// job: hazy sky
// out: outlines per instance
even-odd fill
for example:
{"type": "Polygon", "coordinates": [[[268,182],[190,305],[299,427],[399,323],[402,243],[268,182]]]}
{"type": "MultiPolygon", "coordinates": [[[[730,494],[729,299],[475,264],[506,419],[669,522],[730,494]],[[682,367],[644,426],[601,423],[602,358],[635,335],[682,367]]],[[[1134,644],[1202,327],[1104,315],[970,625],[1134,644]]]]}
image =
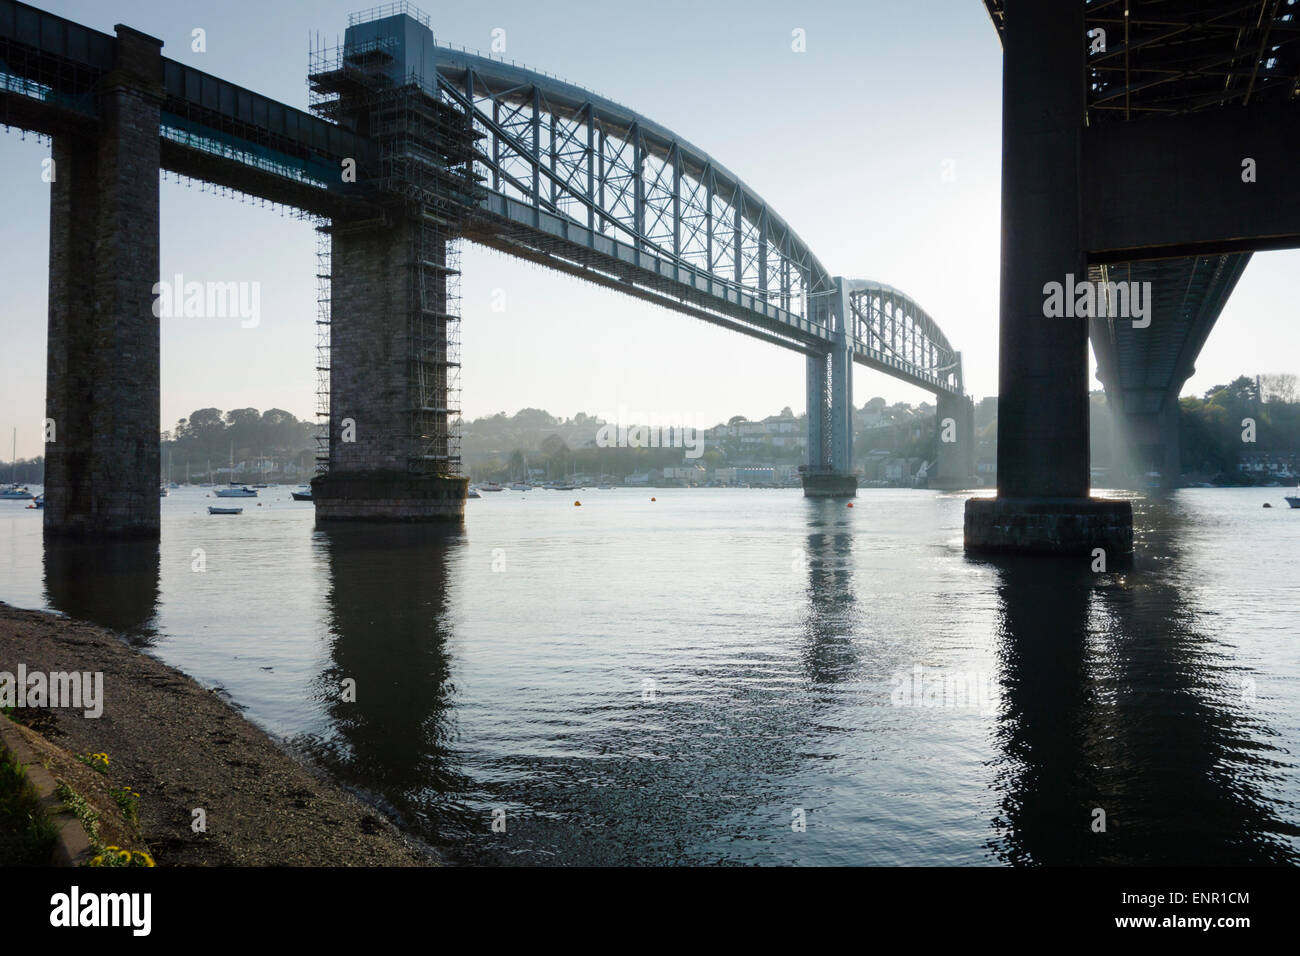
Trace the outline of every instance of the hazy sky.
{"type": "MultiPolygon", "coordinates": [[[[908,293],[933,315],[963,355],[967,388],[977,397],[996,392],[1000,106],[1000,46],[980,0],[790,2],[659,2],[651,6],[501,0],[488,4],[427,5],[437,40],[487,50],[495,27],[506,30],[507,57],[586,86],[675,130],[743,178],[791,224],[833,274],[884,281],[908,293]],[[806,30],[807,52],[791,52],[791,31],[806,30]],[[955,182],[943,181],[944,160],[955,161],[955,182]]],[[[467,418],[533,405],[561,415],[629,409],[710,422],[804,407],[804,364],[801,356],[477,247],[463,249],[463,405],[467,418]],[[496,289],[504,291],[505,312],[491,310],[496,289]]],[[[200,280],[260,282],[262,319],[258,328],[241,328],[238,319],[162,319],[162,427],[200,407],[280,407],[307,418],[315,411],[316,238],[310,223],[170,180],[162,184],[162,273],[200,280]]],[[[312,30],[340,42],[348,13],[365,5],[345,0],[227,0],[220,4],[172,0],[46,0],[39,6],[108,33],[119,21],[165,40],[164,54],[299,107],[307,107],[307,53],[312,30]],[[206,30],[207,53],[190,51],[193,28],[206,30]]],[[[44,406],[49,191],[39,175],[49,148],[12,130],[0,135],[0,355],[0,458],[8,458],[10,428],[19,428],[19,456],[38,454],[44,406]]],[[[1300,251],[1256,255],[1208,342],[1185,392],[1198,392],[1238,374],[1297,370],[1300,338],[1294,303],[1300,299],[1300,251]]],[[[928,394],[860,367],[855,372],[855,403],[876,395],[917,402],[928,394]]]]}

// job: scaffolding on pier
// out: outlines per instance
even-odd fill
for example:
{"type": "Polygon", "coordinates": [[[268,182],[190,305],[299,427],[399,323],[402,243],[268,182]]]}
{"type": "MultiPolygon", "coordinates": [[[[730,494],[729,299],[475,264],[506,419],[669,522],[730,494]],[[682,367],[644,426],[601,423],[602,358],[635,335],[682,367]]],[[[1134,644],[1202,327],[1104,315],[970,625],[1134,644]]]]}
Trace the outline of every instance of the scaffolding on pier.
{"type": "MultiPolygon", "coordinates": [[[[397,74],[398,36],[389,36],[338,47],[313,49],[309,77],[312,112],[365,136],[376,148],[376,157],[356,172],[357,185],[385,211],[382,218],[361,228],[404,228],[409,240],[405,297],[407,357],[408,471],[417,474],[460,474],[460,342],[459,235],[466,212],[475,207],[481,191],[474,167],[478,134],[467,115],[442,92],[437,75],[427,83],[417,73],[397,74]]],[[[318,351],[329,354],[329,288],[320,296],[318,351]]],[[[328,384],[317,387],[326,426],[323,456],[328,461],[328,384]]],[[[327,384],[330,361],[317,361],[327,384]]]]}
{"type": "Polygon", "coordinates": [[[330,341],[331,285],[332,281],[331,262],[332,239],[328,225],[319,223],[316,227],[317,241],[317,265],[316,374],[317,378],[316,399],[316,472],[320,474],[326,472],[329,466],[330,430],[330,341]]]}

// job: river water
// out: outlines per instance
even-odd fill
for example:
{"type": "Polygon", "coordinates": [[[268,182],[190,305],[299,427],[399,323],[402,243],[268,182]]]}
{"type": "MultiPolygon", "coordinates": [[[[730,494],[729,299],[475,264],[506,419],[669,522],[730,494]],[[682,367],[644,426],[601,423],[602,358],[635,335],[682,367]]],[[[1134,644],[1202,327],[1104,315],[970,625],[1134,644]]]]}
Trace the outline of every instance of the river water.
{"type": "Polygon", "coordinates": [[[470,501],[460,532],[401,526],[317,530],[311,505],[269,488],[238,517],[208,516],[206,489],[191,488],[164,498],[161,545],[42,544],[40,512],[0,501],[0,600],[56,610],[115,628],[206,685],[222,688],[248,717],[382,803],[406,827],[462,862],[531,864],[1228,864],[1300,861],[1300,511],[1287,510],[1280,489],[1190,489],[1135,502],[1138,554],[1131,566],[1094,571],[1091,560],[974,560],[961,550],[963,494],[865,489],[853,503],[807,500],[796,490],[609,490],[505,492],[470,501]]]}

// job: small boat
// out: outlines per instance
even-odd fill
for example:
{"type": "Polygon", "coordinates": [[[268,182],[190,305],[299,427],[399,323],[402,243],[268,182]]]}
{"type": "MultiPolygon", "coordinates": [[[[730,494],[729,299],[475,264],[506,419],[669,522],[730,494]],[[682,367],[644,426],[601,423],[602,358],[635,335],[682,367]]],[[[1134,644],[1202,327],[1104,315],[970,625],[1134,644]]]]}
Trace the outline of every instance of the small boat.
{"type": "Polygon", "coordinates": [[[255,489],[260,489],[267,488],[270,486],[266,483],[255,483],[250,486],[255,489]]]}
{"type": "Polygon", "coordinates": [[[500,484],[493,482],[486,482],[478,487],[478,490],[482,492],[500,492],[504,490],[500,484]]]}
{"type": "Polygon", "coordinates": [[[243,508],[225,508],[212,506],[208,506],[208,513],[211,515],[235,515],[242,514],[243,508]]]}
{"type": "Polygon", "coordinates": [[[258,497],[257,491],[245,486],[232,486],[227,488],[220,488],[215,490],[215,496],[225,498],[239,498],[258,497]]]}
{"type": "Polygon", "coordinates": [[[468,486],[466,497],[476,499],[481,498],[479,491],[473,486],[468,486]]]}
{"type": "Polygon", "coordinates": [[[160,497],[165,497],[169,495],[168,487],[164,486],[160,486],[159,493],[160,491],[160,497]]]}
{"type": "MultiPolygon", "coordinates": [[[[1284,500],[1288,503],[1289,507],[1293,509],[1300,509],[1300,494],[1292,496],[1285,496],[1284,500]]],[[[1296,492],[1300,493],[1300,487],[1298,487],[1296,492]]]]}
{"type": "Polygon", "coordinates": [[[291,490],[291,498],[296,501],[314,501],[311,489],[307,488],[306,490],[291,490]]]}
{"type": "Polygon", "coordinates": [[[215,496],[223,498],[239,498],[258,497],[258,492],[244,485],[240,485],[233,482],[234,467],[233,458],[233,442],[232,440],[230,458],[230,476],[232,480],[227,488],[220,488],[215,491],[215,496]]]}
{"type": "Polygon", "coordinates": [[[531,491],[533,486],[525,482],[516,481],[511,483],[509,487],[511,490],[522,491],[531,491]]]}
{"type": "Polygon", "coordinates": [[[32,503],[28,505],[28,509],[44,509],[44,494],[36,496],[33,500],[32,503]]]}

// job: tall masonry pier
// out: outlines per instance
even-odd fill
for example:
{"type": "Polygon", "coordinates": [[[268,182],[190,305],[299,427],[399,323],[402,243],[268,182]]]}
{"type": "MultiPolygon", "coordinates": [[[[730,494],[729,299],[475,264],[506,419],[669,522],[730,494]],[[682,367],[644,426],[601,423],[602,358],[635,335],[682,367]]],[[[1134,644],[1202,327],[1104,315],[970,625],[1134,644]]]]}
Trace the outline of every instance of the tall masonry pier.
{"type": "Polygon", "coordinates": [[[159,276],[159,139],[162,80],[161,41],[118,24],[111,52],[111,66],[97,92],[99,123],[61,126],[52,136],[48,324],[45,531],[51,534],[131,536],[159,534],[160,422],[159,323],[153,312],[153,288],[159,276]]]}
{"type": "MultiPolygon", "coordinates": [[[[369,140],[374,152],[354,158],[356,191],[365,201],[354,216],[333,218],[329,226],[328,302],[320,320],[327,323],[328,434],[322,452],[323,472],[312,482],[318,520],[455,521],[462,519],[467,481],[460,473],[458,315],[456,239],[461,216],[474,194],[472,128],[466,114],[439,98],[433,36],[426,21],[404,14],[368,20],[354,16],[341,48],[315,53],[310,78],[314,111],[369,140]]],[[[350,183],[348,160],[339,174],[350,183]]]]}
{"type": "Polygon", "coordinates": [[[1096,547],[1119,553],[1132,551],[1132,513],[1128,501],[1090,499],[1087,318],[1048,318],[1044,308],[1044,286],[1088,274],[1080,227],[1080,150],[1086,103],[1084,3],[1079,0],[1046,3],[1039,0],[1007,0],[1004,38],[1002,208],[998,452],[998,497],[966,501],[965,540],[967,550],[1089,554],[1096,547]]]}

